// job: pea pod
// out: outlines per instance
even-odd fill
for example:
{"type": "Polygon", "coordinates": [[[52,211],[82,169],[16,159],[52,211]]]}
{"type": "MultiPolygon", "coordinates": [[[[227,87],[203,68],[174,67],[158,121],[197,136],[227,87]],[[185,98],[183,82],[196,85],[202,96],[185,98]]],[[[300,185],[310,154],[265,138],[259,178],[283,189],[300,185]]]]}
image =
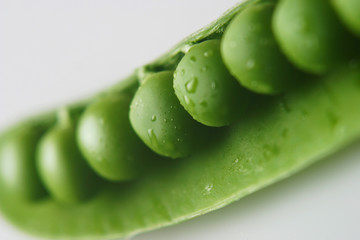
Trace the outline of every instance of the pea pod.
{"type": "MultiPolygon", "coordinates": [[[[187,156],[149,170],[134,177],[131,182],[121,183],[104,183],[101,190],[85,203],[76,205],[65,205],[52,197],[46,198],[39,202],[25,202],[4,193],[4,188],[0,185],[0,208],[4,215],[15,224],[25,230],[37,235],[64,239],[129,237],[137,233],[180,222],[219,208],[257,190],[291,175],[339,149],[360,136],[360,113],[358,106],[360,99],[359,89],[360,67],[355,65],[344,66],[340,64],[333,66],[332,72],[316,77],[301,74],[300,81],[296,88],[286,89],[280,96],[255,97],[246,113],[238,117],[228,126],[224,128],[212,129],[210,138],[203,141],[193,141],[200,147],[193,147],[187,156]]],[[[184,40],[163,56],[137,70],[122,87],[118,85],[92,98],[79,103],[69,105],[70,110],[79,109],[86,113],[99,99],[110,98],[115,95],[132,94],[138,83],[142,81],[142,85],[138,90],[150,83],[150,78],[143,76],[153,76],[160,86],[146,95],[160,98],[159,89],[171,89],[171,74],[191,46],[213,39],[221,39],[226,28],[235,15],[242,12],[244,8],[267,1],[257,0],[240,4],[210,26],[184,40]],[[165,80],[159,78],[162,73],[165,80]]],[[[34,118],[24,123],[32,125],[47,122],[56,127],[52,114],[46,114],[34,118]]],[[[173,106],[161,101],[155,106],[149,104],[148,113],[160,106],[173,106]]],[[[128,116],[128,109],[120,106],[120,110],[110,108],[128,116]]],[[[123,127],[110,124],[114,132],[123,127]]],[[[146,120],[147,125],[153,118],[149,115],[146,120]]],[[[1,141],[5,141],[9,135],[4,134],[1,141]]],[[[168,90],[161,94],[169,95],[168,90]]],[[[142,156],[149,160],[147,154],[142,156]]],[[[110,121],[118,121],[111,117],[110,121]]],[[[119,150],[114,147],[114,152],[119,150]]]]}

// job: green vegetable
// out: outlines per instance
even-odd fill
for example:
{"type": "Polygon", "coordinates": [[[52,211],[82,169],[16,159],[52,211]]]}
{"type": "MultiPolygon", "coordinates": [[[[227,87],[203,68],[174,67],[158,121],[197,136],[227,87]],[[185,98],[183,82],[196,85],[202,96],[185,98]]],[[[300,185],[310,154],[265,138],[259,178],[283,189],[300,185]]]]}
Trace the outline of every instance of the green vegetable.
{"type": "Polygon", "coordinates": [[[278,5],[274,14],[273,27],[275,36],[279,42],[280,46],[290,60],[300,68],[311,73],[320,74],[328,72],[346,60],[353,51],[354,47],[352,43],[351,36],[345,30],[338,20],[336,15],[330,4],[330,0],[281,0],[278,5]]]}
{"type": "MultiPolygon", "coordinates": [[[[326,1],[281,1],[275,5],[275,18],[273,24],[281,48],[291,47],[292,53],[285,52],[286,56],[303,70],[319,74],[317,78],[295,70],[287,83],[279,65],[283,60],[286,68],[292,66],[285,61],[275,44],[257,51],[256,35],[272,38],[269,23],[275,1],[251,0],[235,7],[215,22],[184,40],[160,58],[138,69],[123,83],[116,85],[92,98],[67,106],[68,114],[80,115],[80,122],[65,116],[57,124],[54,112],[38,116],[21,123],[0,136],[0,167],[12,165],[16,185],[3,176],[8,172],[0,169],[0,209],[7,218],[22,229],[37,235],[64,239],[128,237],[137,233],[180,222],[219,208],[259,189],[291,175],[360,137],[360,65],[348,64],[346,56],[337,58],[339,45],[349,50],[357,40],[349,38],[326,1]],[[223,34],[236,36],[240,28],[233,31],[233,26],[241,26],[248,37],[244,22],[257,23],[266,30],[249,34],[254,40],[254,44],[244,45],[243,54],[253,54],[259,63],[275,65],[269,76],[283,76],[278,80],[263,77],[268,74],[263,68],[253,74],[269,89],[265,93],[277,96],[262,96],[254,94],[246,113],[241,113],[245,103],[241,101],[224,101],[231,89],[225,87],[219,98],[209,99],[212,103],[207,110],[209,114],[182,107],[174,92],[185,101],[184,85],[188,78],[178,78],[181,70],[190,71],[188,77],[199,76],[199,95],[190,95],[193,101],[202,101],[202,96],[212,92],[211,82],[215,80],[224,87],[231,78],[222,63],[218,52],[220,39],[222,49],[231,48],[223,34]],[[27,201],[27,194],[22,194],[22,174],[25,165],[32,162],[36,147],[38,152],[38,163],[41,177],[52,196],[38,201],[27,201]],[[292,31],[292,16],[311,22],[309,31],[292,31]],[[89,168],[88,164],[104,178],[98,185],[83,181],[89,168]],[[316,36],[320,42],[317,48],[298,49],[309,36],[316,36]],[[239,109],[239,116],[235,117],[222,115],[221,108],[239,109]],[[39,127],[48,129],[37,148],[37,143],[43,131],[26,135],[39,127]],[[231,122],[229,126],[221,128],[209,128],[192,119],[191,114],[202,123],[221,126],[231,122]],[[206,64],[213,65],[208,75],[199,73],[206,64]],[[152,153],[145,144],[158,153],[176,159],[171,161],[152,153]],[[331,36],[344,31],[343,40],[326,38],[331,36]],[[293,59],[303,60],[308,57],[305,68],[293,59]],[[290,89],[285,86],[296,78],[300,79],[290,89]],[[292,42],[282,42],[289,30],[292,42]],[[196,65],[186,61],[193,56],[197,57],[196,65]],[[153,158],[165,159],[163,162],[152,162],[153,158]],[[174,91],[173,73],[177,69],[174,91]],[[62,204],[82,201],[87,201],[74,205],[62,204]],[[8,194],[13,187],[18,194],[8,194]],[[209,58],[210,49],[214,51],[213,58],[209,58]],[[59,166],[54,168],[47,163],[52,162],[59,166]],[[215,105],[218,100],[223,106],[215,105]]],[[[360,61],[354,53],[352,61],[360,61]]],[[[40,185],[31,177],[29,182],[40,185]]],[[[41,197],[34,192],[30,190],[32,196],[41,197]]],[[[251,91],[262,92],[257,88],[251,91]]]]}
{"type": "Polygon", "coordinates": [[[222,56],[226,65],[232,73],[243,86],[254,92],[265,94],[277,94],[282,92],[288,88],[295,80],[301,76],[288,61],[280,50],[274,38],[271,27],[271,21],[274,9],[274,4],[267,2],[249,7],[242,12],[231,22],[222,39],[222,56]]]}
{"type": "Polygon", "coordinates": [[[50,129],[40,141],[37,157],[37,164],[41,178],[53,198],[61,202],[68,203],[77,203],[88,199],[94,192],[97,187],[97,178],[89,167],[80,153],[75,140],[75,129],[73,124],[67,115],[67,112],[62,112],[65,114],[57,125],[50,129]]]}
{"type": "Polygon", "coordinates": [[[191,115],[194,119],[205,125],[217,127],[228,125],[236,119],[244,112],[248,104],[249,93],[242,89],[234,78],[231,76],[221,60],[220,51],[220,40],[209,40],[195,45],[186,53],[177,66],[174,76],[174,86],[175,92],[181,104],[191,115]]]}
{"type": "Polygon", "coordinates": [[[332,0],[332,2],[335,7],[335,9],[338,13],[340,17],[344,22],[353,32],[359,36],[360,36],[360,13],[359,15],[360,9],[360,1],[356,0],[332,0]]]}
{"type": "Polygon", "coordinates": [[[0,184],[4,190],[4,194],[8,194],[12,197],[32,201],[43,197],[47,195],[46,191],[41,182],[37,173],[35,162],[35,155],[37,143],[44,131],[44,126],[33,126],[25,125],[9,133],[1,144],[0,147],[0,184]]]}
{"type": "Polygon", "coordinates": [[[148,77],[139,88],[135,95],[131,104],[130,119],[132,125],[135,131],[145,144],[151,148],[155,152],[166,157],[176,158],[188,156],[195,148],[198,136],[197,134],[201,128],[182,107],[176,97],[172,86],[173,72],[169,71],[159,72],[148,77]]]}
{"type": "Polygon", "coordinates": [[[130,125],[128,117],[129,107],[131,99],[129,95],[111,95],[101,98],[88,106],[81,118],[79,124],[77,137],[81,151],[93,169],[100,175],[108,180],[119,181],[131,180],[140,174],[144,168],[148,165],[151,155],[149,151],[136,135],[130,125]]]}

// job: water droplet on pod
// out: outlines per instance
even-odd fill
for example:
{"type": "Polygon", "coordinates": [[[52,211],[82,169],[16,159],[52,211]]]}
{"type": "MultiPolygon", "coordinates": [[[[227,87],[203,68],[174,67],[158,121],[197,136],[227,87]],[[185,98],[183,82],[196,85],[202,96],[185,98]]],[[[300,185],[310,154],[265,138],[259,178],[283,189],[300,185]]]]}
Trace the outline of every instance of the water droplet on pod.
{"type": "Polygon", "coordinates": [[[255,60],[251,59],[249,59],[246,63],[246,68],[249,70],[253,69],[255,66],[255,60]]]}

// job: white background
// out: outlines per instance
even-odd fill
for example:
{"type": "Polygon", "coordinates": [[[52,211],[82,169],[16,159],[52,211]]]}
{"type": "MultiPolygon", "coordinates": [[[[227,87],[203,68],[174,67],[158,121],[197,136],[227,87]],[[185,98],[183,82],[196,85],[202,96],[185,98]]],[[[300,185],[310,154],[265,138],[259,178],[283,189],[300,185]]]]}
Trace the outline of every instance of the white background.
{"type": "MultiPolygon", "coordinates": [[[[236,0],[167,1],[163,0],[139,1],[96,0],[78,1],[71,0],[61,1],[37,0],[0,0],[0,129],[4,129],[15,121],[35,113],[88,96],[114,83],[129,73],[135,68],[157,57],[183,38],[216,18],[223,12],[237,2],[236,0]]],[[[258,192],[222,209],[175,226],[136,236],[133,240],[228,239],[244,239],[248,240],[265,239],[360,239],[360,142],[357,142],[339,153],[327,158],[304,171],[286,180],[258,192]]],[[[0,217],[0,239],[33,239],[19,232],[0,217]]]]}

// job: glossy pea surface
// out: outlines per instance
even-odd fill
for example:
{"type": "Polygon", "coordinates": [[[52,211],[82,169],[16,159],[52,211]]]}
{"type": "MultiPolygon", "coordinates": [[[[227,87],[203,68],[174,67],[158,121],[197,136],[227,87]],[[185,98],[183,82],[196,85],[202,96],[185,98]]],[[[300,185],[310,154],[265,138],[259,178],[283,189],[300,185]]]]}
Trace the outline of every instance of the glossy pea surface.
{"type": "Polygon", "coordinates": [[[94,192],[96,188],[96,184],[97,177],[90,168],[81,154],[77,146],[75,138],[75,129],[73,125],[69,123],[60,123],[48,131],[44,137],[41,140],[38,151],[37,158],[37,164],[41,178],[53,198],[60,202],[67,203],[75,203],[83,201],[89,198],[94,192]]]}
{"type": "Polygon", "coordinates": [[[130,115],[130,120],[134,129],[143,142],[155,152],[161,155],[173,158],[185,157],[189,155],[196,145],[197,132],[201,125],[191,118],[181,105],[174,92],[173,85],[173,71],[163,71],[149,76],[139,88],[135,95],[131,104],[130,115]]]}
{"type": "Polygon", "coordinates": [[[271,25],[271,21],[274,9],[274,4],[270,3],[263,3],[248,7],[236,17],[232,21],[226,30],[222,39],[222,43],[221,48],[222,52],[222,56],[226,65],[232,73],[242,85],[252,91],[262,94],[277,94],[282,92],[288,88],[298,77],[298,72],[290,63],[280,49],[273,36],[271,25]]]}
{"type": "Polygon", "coordinates": [[[274,14],[273,27],[275,35],[282,49],[291,61],[300,68],[308,72],[316,74],[322,74],[327,72],[338,65],[347,58],[351,51],[351,47],[349,43],[351,38],[344,28],[341,24],[333,9],[329,0],[281,0],[278,4],[274,14]]]}
{"type": "Polygon", "coordinates": [[[149,160],[144,158],[149,152],[145,146],[137,136],[131,127],[128,116],[130,103],[131,99],[129,95],[111,95],[101,98],[88,106],[80,120],[77,133],[77,138],[81,151],[91,166],[98,174],[107,179],[113,181],[124,181],[133,179],[141,173],[149,160]]]}
{"type": "Polygon", "coordinates": [[[187,52],[178,65],[174,74],[174,90],[181,104],[191,115],[194,119],[205,125],[217,127],[228,125],[245,110],[248,104],[249,93],[241,87],[233,76],[232,77],[223,63],[220,54],[220,40],[209,40],[195,45],[187,52]]]}
{"type": "Polygon", "coordinates": [[[46,190],[41,182],[36,169],[35,158],[36,149],[38,142],[44,131],[43,127],[32,127],[24,126],[10,133],[0,144],[0,185],[5,189],[6,193],[14,197],[27,200],[35,200],[47,195],[46,190]]]}
{"type": "Polygon", "coordinates": [[[360,1],[358,0],[332,0],[335,9],[339,16],[343,21],[353,32],[359,36],[360,36],[360,1]]]}

